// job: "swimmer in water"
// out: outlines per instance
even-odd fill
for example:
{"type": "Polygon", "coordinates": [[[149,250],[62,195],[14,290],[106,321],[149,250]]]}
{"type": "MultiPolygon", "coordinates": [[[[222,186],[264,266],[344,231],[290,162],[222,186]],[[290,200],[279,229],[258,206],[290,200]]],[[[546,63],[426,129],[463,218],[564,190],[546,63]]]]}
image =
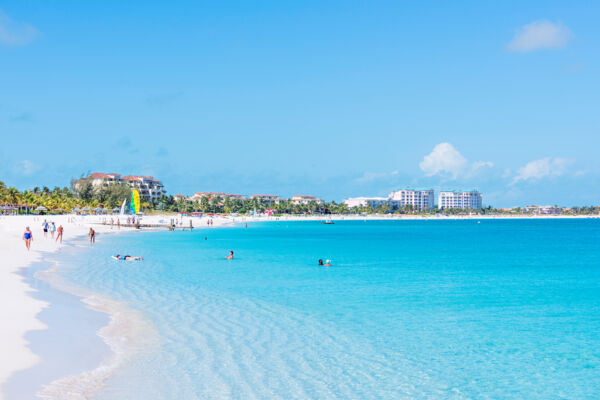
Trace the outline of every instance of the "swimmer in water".
{"type": "Polygon", "coordinates": [[[320,266],[324,266],[324,263],[322,259],[319,259],[318,261],[318,265],[320,266]]]}
{"type": "Polygon", "coordinates": [[[233,251],[230,251],[228,256],[225,258],[228,260],[232,260],[234,259],[234,255],[233,251]]]}
{"type": "Polygon", "coordinates": [[[328,259],[327,258],[325,265],[326,266],[332,266],[331,261],[328,259]]]}

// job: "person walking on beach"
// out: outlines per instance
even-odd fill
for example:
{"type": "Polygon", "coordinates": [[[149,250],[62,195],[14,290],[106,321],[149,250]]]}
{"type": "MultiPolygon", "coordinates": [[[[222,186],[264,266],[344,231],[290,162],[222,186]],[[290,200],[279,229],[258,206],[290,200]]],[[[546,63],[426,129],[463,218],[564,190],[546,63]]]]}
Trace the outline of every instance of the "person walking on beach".
{"type": "Polygon", "coordinates": [[[89,236],[91,245],[92,244],[95,243],[95,232],[93,228],[90,228],[88,236],[89,236]]]}
{"type": "Polygon", "coordinates": [[[44,235],[45,239],[47,236],[48,229],[49,225],[45,218],[42,224],[44,235]]]}
{"type": "Polygon", "coordinates": [[[54,222],[52,222],[50,226],[50,228],[51,238],[54,239],[54,235],[56,230],[56,227],[54,222]]]}
{"type": "Polygon", "coordinates": [[[63,233],[63,229],[62,225],[59,225],[57,232],[57,236],[56,241],[58,242],[60,238],[60,243],[62,244],[63,233]]]}
{"type": "Polygon", "coordinates": [[[120,231],[120,220],[121,219],[117,218],[117,227],[120,231]]]}
{"type": "Polygon", "coordinates": [[[28,225],[25,229],[23,236],[23,239],[25,242],[26,247],[29,252],[30,249],[31,242],[33,239],[33,235],[28,225]]]}

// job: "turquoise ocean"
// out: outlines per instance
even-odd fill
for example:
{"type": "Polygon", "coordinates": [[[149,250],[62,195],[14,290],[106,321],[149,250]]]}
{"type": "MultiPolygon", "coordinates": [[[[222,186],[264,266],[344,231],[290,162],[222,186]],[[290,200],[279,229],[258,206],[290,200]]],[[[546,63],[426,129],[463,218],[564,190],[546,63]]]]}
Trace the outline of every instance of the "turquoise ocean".
{"type": "Polygon", "coordinates": [[[600,220],[566,220],[340,221],[331,226],[315,222],[269,222],[190,231],[131,233],[100,236],[90,250],[76,252],[57,272],[69,283],[119,301],[140,312],[152,327],[153,342],[117,368],[97,395],[97,399],[500,399],[600,399],[600,220]],[[144,262],[120,262],[110,259],[115,253],[144,256],[144,262]],[[318,267],[318,258],[333,260],[333,267],[318,267]],[[236,253],[233,261],[224,260],[230,249],[236,253]]]}

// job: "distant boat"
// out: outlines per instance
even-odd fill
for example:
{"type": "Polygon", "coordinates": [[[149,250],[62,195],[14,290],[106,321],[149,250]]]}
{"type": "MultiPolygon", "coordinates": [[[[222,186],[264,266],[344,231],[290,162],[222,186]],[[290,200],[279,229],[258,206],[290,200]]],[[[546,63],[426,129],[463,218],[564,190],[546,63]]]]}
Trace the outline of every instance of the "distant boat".
{"type": "Polygon", "coordinates": [[[323,224],[334,224],[334,223],[331,219],[327,219],[321,222],[323,224]]]}

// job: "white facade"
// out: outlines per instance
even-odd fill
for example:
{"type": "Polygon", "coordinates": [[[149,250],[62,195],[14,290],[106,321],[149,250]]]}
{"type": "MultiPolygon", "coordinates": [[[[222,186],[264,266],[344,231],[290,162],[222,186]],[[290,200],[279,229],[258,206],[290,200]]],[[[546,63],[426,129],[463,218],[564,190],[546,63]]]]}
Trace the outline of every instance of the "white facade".
{"type": "Polygon", "coordinates": [[[399,208],[406,206],[412,206],[413,209],[421,211],[427,209],[434,209],[434,191],[431,189],[422,190],[402,189],[390,193],[389,200],[391,206],[399,208]]]}
{"type": "Polygon", "coordinates": [[[235,194],[220,192],[195,192],[193,196],[189,197],[189,200],[196,201],[200,201],[204,197],[208,198],[208,200],[212,200],[213,198],[217,198],[235,200],[242,200],[246,198],[240,194],[235,194]]]}
{"type": "Polygon", "coordinates": [[[454,192],[456,191],[443,191],[439,193],[438,202],[438,207],[441,209],[449,208],[458,209],[482,209],[482,197],[481,193],[474,191],[454,192]]]}
{"type": "Polygon", "coordinates": [[[121,178],[120,179],[120,174],[115,174],[93,173],[88,177],[94,189],[101,188],[107,188],[110,184],[115,183],[119,183],[121,178]]]}
{"type": "Polygon", "coordinates": [[[158,200],[160,196],[166,193],[163,184],[159,181],[150,176],[127,176],[121,177],[120,174],[111,173],[107,174],[103,173],[94,173],[83,180],[76,181],[75,185],[79,185],[83,182],[89,180],[94,188],[95,189],[107,188],[110,184],[123,183],[128,185],[133,189],[137,189],[139,192],[141,197],[147,200],[158,200]]]}
{"type": "Polygon", "coordinates": [[[344,202],[349,208],[358,207],[370,206],[375,207],[381,205],[385,205],[389,204],[389,199],[382,197],[358,197],[356,198],[349,198],[344,200],[344,202]]]}
{"type": "Polygon", "coordinates": [[[317,196],[305,195],[296,195],[292,196],[291,201],[294,204],[304,204],[315,203],[319,204],[323,203],[323,200],[316,197],[317,196]]]}
{"type": "Polygon", "coordinates": [[[256,194],[249,197],[252,199],[256,199],[267,202],[270,204],[273,203],[279,203],[280,199],[279,196],[275,195],[256,194]]]}
{"type": "Polygon", "coordinates": [[[548,206],[535,205],[531,205],[526,207],[525,208],[524,206],[523,211],[527,213],[530,212],[534,214],[541,215],[557,215],[562,213],[562,209],[558,207],[554,206],[546,205],[548,206]]]}
{"type": "Polygon", "coordinates": [[[126,183],[133,189],[137,189],[141,197],[149,201],[152,200],[158,200],[160,196],[166,194],[166,191],[162,183],[151,176],[125,176],[120,179],[120,182],[126,183]]]}

